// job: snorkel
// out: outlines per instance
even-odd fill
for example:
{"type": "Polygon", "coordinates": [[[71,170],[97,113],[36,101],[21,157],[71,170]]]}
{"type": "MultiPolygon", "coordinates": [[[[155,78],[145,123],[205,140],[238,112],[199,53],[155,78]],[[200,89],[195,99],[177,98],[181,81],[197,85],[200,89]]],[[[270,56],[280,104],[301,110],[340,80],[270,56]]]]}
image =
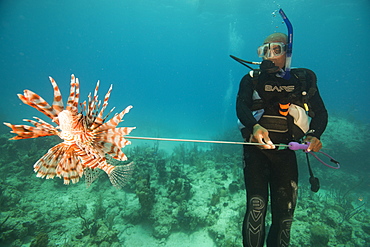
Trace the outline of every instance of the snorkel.
{"type": "Polygon", "coordinates": [[[286,54],[285,73],[286,74],[282,77],[287,80],[290,79],[290,75],[292,54],[293,36],[293,28],[291,23],[287,17],[282,9],[280,9],[279,12],[285,23],[287,27],[288,31],[288,38],[286,54]]]}
{"type": "MultiPolygon", "coordinates": [[[[283,77],[284,79],[289,80],[290,78],[291,63],[292,55],[293,34],[293,28],[291,23],[287,17],[282,9],[280,9],[279,12],[285,23],[287,27],[288,31],[288,38],[287,42],[285,69],[285,73],[283,77]]],[[[253,68],[246,64],[261,65],[261,62],[253,62],[244,60],[239,58],[232,55],[229,56],[232,58],[243,65],[253,70],[253,68]]],[[[267,65],[267,67],[272,66],[274,65],[267,65]]]]}

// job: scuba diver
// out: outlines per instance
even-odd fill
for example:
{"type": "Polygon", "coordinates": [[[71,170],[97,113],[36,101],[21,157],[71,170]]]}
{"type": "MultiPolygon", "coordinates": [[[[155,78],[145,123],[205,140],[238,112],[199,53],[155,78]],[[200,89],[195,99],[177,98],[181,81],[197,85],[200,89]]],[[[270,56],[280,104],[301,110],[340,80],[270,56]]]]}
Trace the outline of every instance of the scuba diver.
{"type": "Polygon", "coordinates": [[[327,111],[319,93],[316,83],[316,76],[314,72],[308,69],[290,69],[292,50],[292,27],[284,12],[279,10],[288,28],[288,35],[281,33],[274,33],[268,36],[257,50],[258,54],[264,61],[260,62],[250,62],[231,56],[240,63],[260,64],[260,69],[254,69],[244,76],[241,81],[237,97],[236,110],[243,138],[247,142],[255,142],[263,144],[259,146],[243,145],[244,157],[244,175],[247,197],[247,207],[242,230],[244,246],[252,247],[263,246],[265,241],[265,221],[267,206],[270,198],[271,206],[272,222],[268,232],[266,242],[268,247],[283,246],[288,246],[290,241],[290,232],[297,198],[298,180],[298,170],[296,156],[294,150],[277,148],[274,144],[287,144],[291,141],[299,141],[310,142],[307,151],[318,151],[323,147],[320,138],[326,128],[328,116],[327,111]]]}

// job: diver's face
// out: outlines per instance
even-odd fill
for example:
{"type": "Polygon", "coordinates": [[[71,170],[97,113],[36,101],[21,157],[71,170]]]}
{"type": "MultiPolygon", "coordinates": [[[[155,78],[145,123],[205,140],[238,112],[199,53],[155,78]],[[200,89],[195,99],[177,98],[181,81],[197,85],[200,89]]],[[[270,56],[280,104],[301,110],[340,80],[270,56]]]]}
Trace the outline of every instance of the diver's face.
{"type": "Polygon", "coordinates": [[[284,41],[272,39],[270,40],[265,41],[265,45],[261,46],[262,47],[266,49],[266,48],[270,49],[266,51],[264,50],[260,52],[264,54],[262,55],[268,55],[263,57],[264,60],[269,60],[273,62],[277,66],[281,69],[285,66],[286,60],[286,56],[285,47],[286,45],[284,41]],[[268,44],[269,46],[266,45],[268,44]]]}

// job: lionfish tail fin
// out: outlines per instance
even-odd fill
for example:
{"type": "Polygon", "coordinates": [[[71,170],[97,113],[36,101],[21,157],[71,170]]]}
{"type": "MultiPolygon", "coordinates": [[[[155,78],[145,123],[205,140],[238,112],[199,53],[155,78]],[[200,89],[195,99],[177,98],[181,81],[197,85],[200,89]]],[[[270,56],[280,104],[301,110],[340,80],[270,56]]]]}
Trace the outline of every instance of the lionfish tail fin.
{"type": "Polygon", "coordinates": [[[119,189],[122,189],[126,184],[130,178],[134,169],[134,162],[130,162],[129,164],[119,166],[115,166],[112,171],[108,174],[110,180],[113,186],[114,186],[119,189]]]}

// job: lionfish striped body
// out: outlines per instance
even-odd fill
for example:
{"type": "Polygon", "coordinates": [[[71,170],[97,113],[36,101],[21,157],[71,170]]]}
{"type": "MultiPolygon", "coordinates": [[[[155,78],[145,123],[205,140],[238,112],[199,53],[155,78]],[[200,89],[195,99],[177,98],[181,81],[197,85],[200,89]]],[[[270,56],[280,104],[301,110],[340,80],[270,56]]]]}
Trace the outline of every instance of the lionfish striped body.
{"type": "Polygon", "coordinates": [[[107,121],[105,121],[114,108],[103,118],[104,110],[106,109],[112,88],[112,85],[105,96],[102,106],[98,98],[99,80],[97,83],[93,96],[88,95],[88,101],[81,104],[82,108],[80,113],[78,112],[79,92],[79,81],[72,73],[70,92],[66,107],[64,108],[61,94],[58,86],[54,79],[49,77],[54,90],[54,100],[51,106],[41,97],[35,93],[29,90],[24,90],[24,95],[18,93],[18,96],[22,102],[35,108],[53,120],[52,121],[59,126],[55,127],[37,117],[33,117],[38,121],[25,119],[24,121],[31,123],[34,126],[24,125],[13,125],[9,123],[3,123],[13,130],[10,132],[17,134],[12,140],[26,139],[47,136],[57,135],[64,141],[48,150],[49,151],[34,164],[34,171],[37,172],[37,177],[53,178],[56,176],[64,179],[64,184],[77,183],[81,177],[85,174],[85,179],[88,184],[92,183],[96,178],[98,173],[97,169],[101,169],[107,173],[112,184],[117,187],[121,187],[127,182],[127,177],[131,174],[133,167],[132,163],[122,166],[113,166],[107,162],[106,154],[110,155],[114,159],[122,161],[127,160],[126,155],[120,149],[131,143],[122,136],[129,134],[136,127],[121,127],[117,128],[123,117],[133,107],[130,106],[107,121]]]}

